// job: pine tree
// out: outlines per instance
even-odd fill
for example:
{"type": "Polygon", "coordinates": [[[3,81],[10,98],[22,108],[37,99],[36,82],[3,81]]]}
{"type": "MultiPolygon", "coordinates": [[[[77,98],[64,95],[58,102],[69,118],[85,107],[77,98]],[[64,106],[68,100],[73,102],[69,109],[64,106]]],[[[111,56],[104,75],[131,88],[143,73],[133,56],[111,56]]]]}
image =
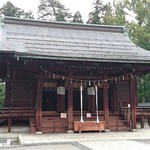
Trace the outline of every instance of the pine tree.
{"type": "Polygon", "coordinates": [[[4,6],[0,8],[0,15],[8,16],[15,17],[24,18],[33,19],[34,17],[34,16],[31,11],[27,12],[26,12],[23,10],[19,8],[14,6],[11,2],[7,1],[9,2],[5,2],[7,3],[3,5],[4,6]]]}
{"type": "Polygon", "coordinates": [[[40,5],[38,7],[38,19],[41,19],[55,21],[66,21],[70,19],[71,17],[71,13],[70,13],[68,8],[67,10],[63,4],[62,4],[57,0],[40,0],[40,5]]]}
{"type": "Polygon", "coordinates": [[[102,20],[103,12],[105,8],[103,4],[103,1],[101,0],[95,0],[95,2],[93,4],[94,8],[92,12],[89,13],[89,21],[88,19],[87,23],[96,24],[102,24],[102,20]]]}
{"type": "Polygon", "coordinates": [[[110,3],[109,3],[105,5],[103,14],[102,21],[103,24],[107,24],[108,26],[108,24],[113,25],[126,25],[127,22],[126,17],[126,13],[124,9],[125,9],[125,5],[123,1],[118,1],[116,4],[115,0],[112,6],[110,3]]]}
{"type": "Polygon", "coordinates": [[[72,22],[81,23],[83,23],[82,16],[80,12],[78,11],[74,14],[72,22]]]}

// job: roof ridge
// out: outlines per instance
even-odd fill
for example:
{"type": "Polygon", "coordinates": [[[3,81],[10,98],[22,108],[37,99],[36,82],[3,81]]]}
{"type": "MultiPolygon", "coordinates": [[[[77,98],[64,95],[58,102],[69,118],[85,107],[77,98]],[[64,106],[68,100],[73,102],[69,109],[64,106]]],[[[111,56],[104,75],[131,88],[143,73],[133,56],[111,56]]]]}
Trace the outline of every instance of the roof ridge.
{"type": "Polygon", "coordinates": [[[13,17],[5,16],[3,17],[4,19],[4,25],[5,23],[7,24],[11,23],[16,24],[28,25],[35,26],[50,27],[59,28],[63,27],[62,28],[80,29],[85,30],[91,30],[95,31],[95,30],[99,31],[110,32],[117,32],[124,33],[125,31],[125,27],[123,26],[104,25],[92,24],[79,23],[69,22],[50,21],[42,20],[28,19],[13,17]]]}

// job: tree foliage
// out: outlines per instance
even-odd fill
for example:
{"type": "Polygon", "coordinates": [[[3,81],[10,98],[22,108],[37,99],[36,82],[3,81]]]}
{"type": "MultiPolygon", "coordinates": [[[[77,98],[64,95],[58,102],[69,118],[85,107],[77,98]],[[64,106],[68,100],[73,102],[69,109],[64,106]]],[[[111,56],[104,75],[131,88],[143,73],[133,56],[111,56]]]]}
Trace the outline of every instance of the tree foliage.
{"type": "Polygon", "coordinates": [[[10,1],[7,1],[6,4],[3,5],[0,9],[0,15],[8,16],[15,17],[24,18],[33,19],[34,17],[31,11],[25,12],[24,10],[14,6],[10,1]]]}
{"type": "Polygon", "coordinates": [[[143,75],[143,76],[138,78],[137,81],[138,94],[138,98],[140,103],[149,102],[150,102],[150,76],[148,73],[147,75],[143,75]]]}
{"type": "MultiPolygon", "coordinates": [[[[91,13],[90,11],[88,23],[100,24],[113,25],[121,25],[126,26],[130,39],[137,45],[147,50],[150,50],[150,4],[150,0],[123,0],[125,1],[116,0],[112,3],[108,3],[104,5],[102,1],[100,0],[96,0],[93,5],[94,5],[93,10],[91,13]]],[[[138,88],[138,97],[140,102],[146,102],[150,100],[150,75],[142,75],[144,76],[138,78],[137,86],[138,88]]]]}
{"type": "Polygon", "coordinates": [[[150,8],[149,10],[150,6],[150,1],[148,0],[125,0],[126,7],[130,12],[131,13],[135,15],[135,17],[134,17],[136,20],[139,26],[145,26],[150,25],[150,8]]]}
{"type": "Polygon", "coordinates": [[[3,105],[3,104],[5,96],[5,84],[0,81],[0,109],[3,105]]]}
{"type": "Polygon", "coordinates": [[[80,12],[79,11],[75,11],[77,12],[73,15],[73,19],[72,22],[81,23],[83,23],[82,16],[80,12]]]}
{"type": "Polygon", "coordinates": [[[38,18],[41,19],[55,21],[65,21],[69,20],[70,17],[71,19],[71,12],[70,14],[69,9],[65,8],[65,6],[57,0],[40,0],[40,5],[38,7],[38,18]]]}
{"type": "Polygon", "coordinates": [[[103,14],[105,8],[103,4],[103,1],[101,0],[95,0],[93,3],[93,11],[89,13],[89,21],[88,19],[87,23],[94,24],[102,24],[102,20],[103,14]]]}
{"type": "MultiPolygon", "coordinates": [[[[124,9],[126,12],[126,16],[129,16],[132,21],[128,20],[128,22],[127,27],[130,39],[137,45],[147,50],[150,50],[150,8],[150,1],[148,0],[125,0],[124,3],[124,9]]],[[[138,96],[139,102],[149,102],[150,100],[150,75],[144,75],[140,77],[139,76],[137,84],[138,92],[138,96]]]]}
{"type": "Polygon", "coordinates": [[[112,25],[122,25],[126,24],[126,14],[124,10],[125,5],[123,1],[119,1],[115,2],[115,0],[113,4],[109,3],[105,4],[104,5],[102,0],[96,0],[93,4],[94,8],[93,6],[93,11],[89,13],[89,21],[88,19],[87,23],[99,24],[112,25]]]}

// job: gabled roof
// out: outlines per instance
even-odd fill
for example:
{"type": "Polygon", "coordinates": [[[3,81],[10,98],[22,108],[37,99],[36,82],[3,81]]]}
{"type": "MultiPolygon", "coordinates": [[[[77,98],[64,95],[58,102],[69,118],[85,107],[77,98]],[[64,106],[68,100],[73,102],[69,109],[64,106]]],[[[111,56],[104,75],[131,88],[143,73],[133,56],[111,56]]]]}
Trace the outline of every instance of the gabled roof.
{"type": "Polygon", "coordinates": [[[0,36],[0,52],[13,52],[20,57],[29,58],[47,59],[62,60],[88,61],[103,62],[112,62],[135,63],[150,63],[150,52],[143,49],[135,45],[129,38],[124,28],[124,27],[109,26],[88,24],[65,23],[63,22],[54,22],[34,20],[23,19],[7,17],[1,18],[0,36]]]}

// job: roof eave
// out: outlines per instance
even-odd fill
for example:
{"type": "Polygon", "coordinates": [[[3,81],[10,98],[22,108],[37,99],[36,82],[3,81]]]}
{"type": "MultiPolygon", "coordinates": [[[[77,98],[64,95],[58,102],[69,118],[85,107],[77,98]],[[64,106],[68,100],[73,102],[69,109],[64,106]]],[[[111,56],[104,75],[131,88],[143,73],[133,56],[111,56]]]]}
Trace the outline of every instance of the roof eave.
{"type": "Polygon", "coordinates": [[[50,60],[58,60],[69,61],[67,60],[72,61],[82,61],[80,62],[84,61],[83,62],[87,61],[88,63],[88,61],[91,62],[105,62],[120,63],[132,63],[145,64],[143,63],[147,64],[150,64],[150,60],[137,60],[129,59],[131,60],[127,59],[129,60],[119,59],[101,59],[97,58],[95,59],[91,58],[79,57],[78,58],[74,57],[68,57],[52,56],[47,56],[31,55],[24,55],[16,54],[15,57],[18,57],[26,59],[42,59],[47,60],[45,59],[50,60]]]}

